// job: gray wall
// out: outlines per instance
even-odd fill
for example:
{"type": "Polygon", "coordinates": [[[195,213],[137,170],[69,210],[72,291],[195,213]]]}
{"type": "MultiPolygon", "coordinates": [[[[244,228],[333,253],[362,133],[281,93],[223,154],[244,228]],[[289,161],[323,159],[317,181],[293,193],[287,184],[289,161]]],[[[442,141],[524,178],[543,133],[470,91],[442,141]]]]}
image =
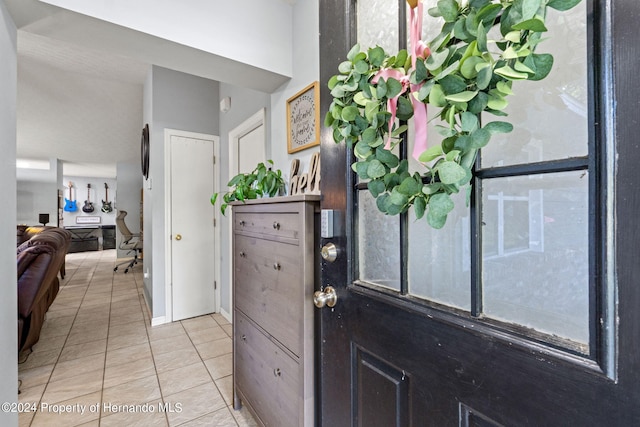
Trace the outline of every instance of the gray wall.
{"type": "MultiPolygon", "coordinates": [[[[139,162],[120,162],[116,164],[117,184],[117,192],[109,191],[111,201],[115,195],[114,214],[114,222],[117,214],[116,210],[123,210],[127,211],[127,215],[125,219],[125,223],[132,233],[140,233],[140,223],[141,195],[143,176],[142,178],[141,167],[139,162]]],[[[119,249],[117,250],[117,257],[129,257],[133,255],[119,249]]],[[[117,232],[117,246],[121,241],[121,236],[117,232]]]]}
{"type": "Polygon", "coordinates": [[[149,179],[144,185],[144,251],[145,255],[144,270],[149,275],[144,280],[146,299],[150,303],[153,319],[165,317],[165,287],[167,280],[164,269],[166,256],[164,237],[165,233],[164,166],[164,132],[167,128],[214,135],[219,135],[219,83],[214,81],[156,66],[153,66],[144,89],[144,108],[143,117],[150,127],[150,160],[149,179]]]}
{"type": "MultiPolygon", "coordinates": [[[[0,291],[0,402],[17,402],[17,311],[15,234],[16,216],[16,110],[17,84],[17,33],[16,28],[6,8],[4,0],[0,0],[0,73],[0,150],[2,154],[0,158],[0,193],[3,202],[0,206],[0,242],[4,242],[0,247],[0,269],[3,273],[4,279],[0,291]]],[[[0,426],[18,426],[18,414],[0,411],[0,426]]]]}

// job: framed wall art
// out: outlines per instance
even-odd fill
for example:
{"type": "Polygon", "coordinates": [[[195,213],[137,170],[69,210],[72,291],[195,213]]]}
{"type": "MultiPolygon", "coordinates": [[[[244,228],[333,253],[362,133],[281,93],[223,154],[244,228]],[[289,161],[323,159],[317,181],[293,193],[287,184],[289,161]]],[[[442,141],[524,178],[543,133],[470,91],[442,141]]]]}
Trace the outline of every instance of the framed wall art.
{"type": "Polygon", "coordinates": [[[320,113],[319,90],[318,82],[316,81],[303,89],[287,100],[286,112],[287,122],[287,146],[289,154],[315,146],[320,145],[320,113]]]}

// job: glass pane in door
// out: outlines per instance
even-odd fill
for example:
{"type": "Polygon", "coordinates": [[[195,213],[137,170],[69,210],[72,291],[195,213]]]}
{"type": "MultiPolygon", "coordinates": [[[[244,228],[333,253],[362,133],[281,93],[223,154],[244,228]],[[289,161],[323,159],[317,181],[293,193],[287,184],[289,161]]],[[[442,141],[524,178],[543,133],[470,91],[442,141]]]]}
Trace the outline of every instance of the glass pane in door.
{"type": "Polygon", "coordinates": [[[399,14],[398,0],[362,0],[357,2],[357,39],[362,51],[376,46],[380,46],[388,53],[397,52],[399,44],[399,32],[398,28],[399,14]]]}
{"type": "Polygon", "coordinates": [[[584,344],[589,343],[589,296],[588,175],[586,171],[571,172],[504,178],[488,179],[483,182],[482,235],[482,257],[483,311],[486,316],[507,322],[517,324],[584,344]]]}

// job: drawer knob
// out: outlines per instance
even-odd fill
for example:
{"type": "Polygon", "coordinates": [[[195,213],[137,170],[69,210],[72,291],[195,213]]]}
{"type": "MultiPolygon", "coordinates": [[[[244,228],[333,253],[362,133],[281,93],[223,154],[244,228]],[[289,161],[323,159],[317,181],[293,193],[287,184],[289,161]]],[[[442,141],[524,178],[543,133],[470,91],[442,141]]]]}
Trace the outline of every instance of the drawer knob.
{"type": "Polygon", "coordinates": [[[244,333],[242,336],[241,334],[241,339],[242,341],[246,341],[246,336],[244,333]]]}
{"type": "Polygon", "coordinates": [[[245,221],[244,220],[240,220],[239,223],[240,226],[244,226],[245,225],[245,221]]]}
{"type": "Polygon", "coordinates": [[[242,250],[239,254],[240,257],[244,258],[246,257],[246,253],[243,251],[242,250]]]}
{"type": "Polygon", "coordinates": [[[275,264],[274,262],[273,268],[276,270],[281,270],[281,264],[277,262],[275,264]]]}
{"type": "Polygon", "coordinates": [[[281,376],[281,372],[280,368],[276,368],[275,370],[274,368],[274,375],[275,377],[279,377],[281,376]]]}
{"type": "Polygon", "coordinates": [[[273,228],[277,230],[281,229],[280,228],[280,223],[276,221],[276,222],[273,223],[273,228]]]}

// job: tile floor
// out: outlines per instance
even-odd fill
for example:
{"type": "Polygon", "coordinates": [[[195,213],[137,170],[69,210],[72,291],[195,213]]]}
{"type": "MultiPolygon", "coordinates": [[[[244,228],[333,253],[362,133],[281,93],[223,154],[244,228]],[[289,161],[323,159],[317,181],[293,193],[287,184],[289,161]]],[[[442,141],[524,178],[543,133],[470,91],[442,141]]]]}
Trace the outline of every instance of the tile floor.
{"type": "Polygon", "coordinates": [[[30,403],[38,411],[19,414],[19,426],[230,426],[256,426],[255,422],[246,409],[235,411],[232,407],[232,354],[231,325],[219,314],[208,315],[151,328],[142,290],[143,285],[140,265],[126,275],[121,271],[113,272],[116,250],[68,254],[66,264],[67,277],[62,281],[60,291],[49,311],[38,342],[26,360],[19,364],[19,378],[22,382],[19,403],[30,403]]]}

